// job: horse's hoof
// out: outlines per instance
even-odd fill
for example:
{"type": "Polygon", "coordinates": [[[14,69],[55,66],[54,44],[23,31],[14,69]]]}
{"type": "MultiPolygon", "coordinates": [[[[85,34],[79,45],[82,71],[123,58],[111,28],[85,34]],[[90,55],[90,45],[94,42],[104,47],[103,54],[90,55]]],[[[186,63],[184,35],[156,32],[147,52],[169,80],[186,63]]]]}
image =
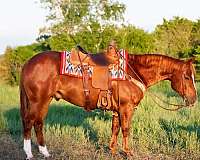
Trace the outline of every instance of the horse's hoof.
{"type": "Polygon", "coordinates": [[[34,158],[32,157],[26,157],[25,160],[32,160],[34,158]]]}
{"type": "Polygon", "coordinates": [[[122,155],[126,156],[124,157],[129,157],[134,155],[134,154],[132,150],[123,150],[122,153],[122,155]]]}
{"type": "Polygon", "coordinates": [[[45,158],[51,157],[50,156],[52,155],[48,153],[48,154],[43,155],[45,156],[45,158]]]}
{"type": "Polygon", "coordinates": [[[118,145],[115,145],[115,147],[111,146],[113,147],[109,146],[109,150],[111,151],[112,156],[115,156],[116,154],[116,146],[118,145]]]}
{"type": "Polygon", "coordinates": [[[116,149],[110,149],[112,156],[115,156],[116,154],[116,149]]]}
{"type": "Polygon", "coordinates": [[[51,156],[48,151],[46,146],[39,146],[39,152],[44,155],[45,158],[47,158],[51,156]]]}
{"type": "Polygon", "coordinates": [[[45,157],[45,160],[53,160],[54,159],[52,155],[49,155],[49,157],[45,157]]]}

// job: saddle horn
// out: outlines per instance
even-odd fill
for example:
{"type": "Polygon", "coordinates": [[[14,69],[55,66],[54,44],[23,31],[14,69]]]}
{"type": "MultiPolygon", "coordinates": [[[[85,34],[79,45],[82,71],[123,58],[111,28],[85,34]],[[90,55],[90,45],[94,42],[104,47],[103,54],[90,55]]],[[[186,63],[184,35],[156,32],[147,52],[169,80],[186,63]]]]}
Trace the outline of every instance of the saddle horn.
{"type": "Polygon", "coordinates": [[[85,50],[78,44],[77,46],[78,50],[85,54],[87,54],[89,53],[85,50]]]}

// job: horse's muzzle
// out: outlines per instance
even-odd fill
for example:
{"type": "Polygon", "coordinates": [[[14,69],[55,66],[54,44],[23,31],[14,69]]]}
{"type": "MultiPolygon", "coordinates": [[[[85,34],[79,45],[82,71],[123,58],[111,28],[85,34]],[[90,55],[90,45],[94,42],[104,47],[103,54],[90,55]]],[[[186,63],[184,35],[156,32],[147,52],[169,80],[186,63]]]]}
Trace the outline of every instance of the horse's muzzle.
{"type": "Polygon", "coordinates": [[[184,100],[187,107],[191,107],[195,106],[195,105],[197,102],[197,96],[194,97],[186,98],[184,100]]]}

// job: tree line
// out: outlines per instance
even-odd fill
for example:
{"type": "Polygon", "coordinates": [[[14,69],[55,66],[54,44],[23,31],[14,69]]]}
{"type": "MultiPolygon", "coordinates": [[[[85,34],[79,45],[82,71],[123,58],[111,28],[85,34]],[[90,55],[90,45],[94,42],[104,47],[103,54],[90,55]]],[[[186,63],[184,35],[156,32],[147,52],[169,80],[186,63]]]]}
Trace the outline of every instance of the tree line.
{"type": "Polygon", "coordinates": [[[132,54],[157,53],[183,59],[194,56],[196,57],[196,67],[197,71],[200,70],[200,19],[194,21],[181,17],[173,17],[171,20],[163,19],[163,23],[156,26],[154,31],[150,33],[142,29],[136,27],[132,24],[124,24],[124,15],[126,8],[126,6],[118,1],[103,0],[69,0],[62,1],[58,0],[40,0],[42,6],[49,11],[47,18],[49,25],[40,29],[40,33],[37,39],[37,42],[30,45],[14,47],[7,47],[4,54],[2,66],[6,79],[9,83],[14,85],[19,83],[19,74],[22,66],[29,58],[42,51],[53,50],[57,51],[70,50],[76,46],[73,38],[86,50],[91,53],[97,53],[104,50],[111,39],[115,39],[117,41],[119,48],[123,48],[132,54]]]}

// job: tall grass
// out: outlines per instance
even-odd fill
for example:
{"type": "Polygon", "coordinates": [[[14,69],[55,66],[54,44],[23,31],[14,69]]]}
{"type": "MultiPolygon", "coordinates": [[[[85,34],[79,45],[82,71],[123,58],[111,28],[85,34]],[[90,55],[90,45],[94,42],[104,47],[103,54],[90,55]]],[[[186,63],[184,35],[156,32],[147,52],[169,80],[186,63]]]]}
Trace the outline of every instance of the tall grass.
{"type": "MultiPolygon", "coordinates": [[[[185,108],[175,112],[166,111],[157,106],[153,101],[152,98],[146,95],[138,107],[134,114],[132,121],[129,144],[130,142],[130,147],[134,149],[134,159],[141,159],[147,157],[151,159],[200,159],[200,111],[198,103],[195,107],[189,109],[185,108]]],[[[59,102],[53,102],[50,107],[45,123],[45,129],[44,129],[47,145],[54,156],[54,159],[121,159],[121,154],[113,158],[107,150],[111,133],[111,121],[112,117],[110,112],[104,112],[97,110],[91,112],[87,112],[80,108],[72,105],[63,101],[59,102]]],[[[19,102],[18,89],[4,85],[0,85],[0,131],[4,131],[10,134],[20,147],[22,142],[21,133],[21,123],[19,113],[19,102]]],[[[180,99],[177,94],[170,89],[170,84],[166,82],[167,83],[160,83],[154,87],[150,88],[150,91],[155,93],[169,102],[179,103],[180,99]]],[[[118,142],[121,146],[121,133],[120,133],[118,142]]],[[[198,91],[200,91],[200,83],[197,84],[198,91]]],[[[33,143],[36,143],[35,137],[34,139],[33,143]]],[[[38,154],[36,150],[34,154],[38,154]]]]}
{"type": "Polygon", "coordinates": [[[19,102],[19,92],[18,87],[12,87],[12,86],[1,83],[0,84],[0,105],[1,109],[5,110],[13,106],[17,106],[16,105],[18,106],[19,102]]]}

